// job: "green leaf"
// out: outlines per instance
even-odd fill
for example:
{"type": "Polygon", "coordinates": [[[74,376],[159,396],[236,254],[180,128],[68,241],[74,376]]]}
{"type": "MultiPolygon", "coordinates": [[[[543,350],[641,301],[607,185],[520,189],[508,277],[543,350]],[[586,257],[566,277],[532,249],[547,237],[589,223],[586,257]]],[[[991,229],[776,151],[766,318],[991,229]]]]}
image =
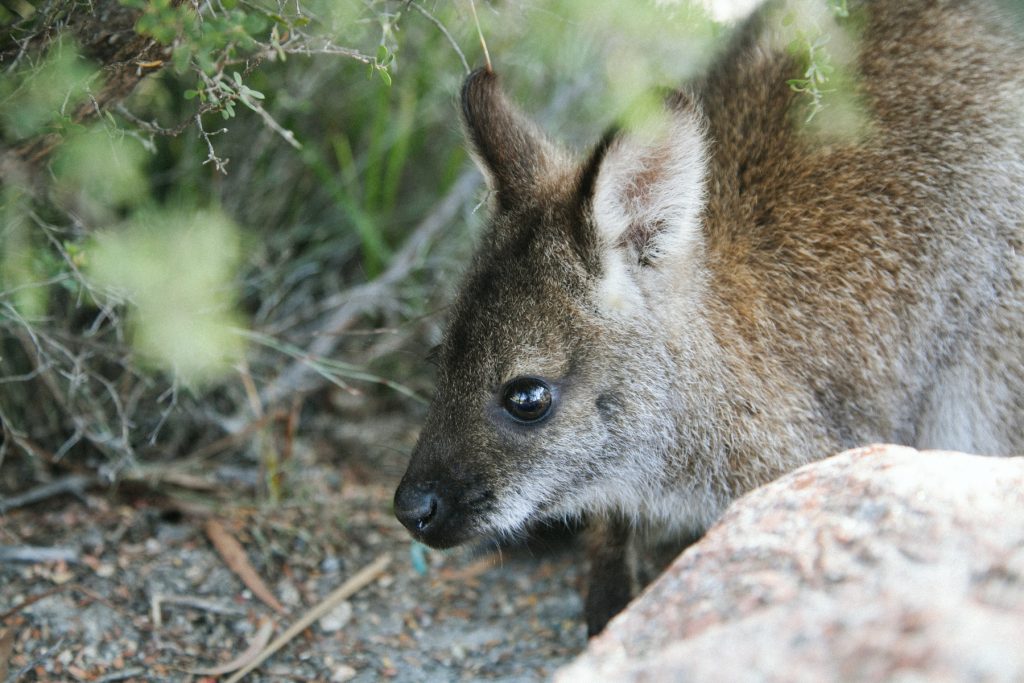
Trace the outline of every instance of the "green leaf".
{"type": "Polygon", "coordinates": [[[389,88],[392,84],[392,78],[387,69],[382,67],[378,69],[378,73],[381,79],[389,88]]]}

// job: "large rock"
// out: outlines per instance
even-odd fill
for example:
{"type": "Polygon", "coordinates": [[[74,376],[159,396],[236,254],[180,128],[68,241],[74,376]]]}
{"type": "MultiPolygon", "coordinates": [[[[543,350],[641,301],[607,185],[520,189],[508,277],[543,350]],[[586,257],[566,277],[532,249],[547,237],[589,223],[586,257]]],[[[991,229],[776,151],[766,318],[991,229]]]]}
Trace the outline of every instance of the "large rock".
{"type": "Polygon", "coordinates": [[[686,551],[570,665],[559,671],[556,681],[881,681],[1024,681],[1024,458],[992,458],[945,452],[919,452],[903,447],[875,446],[847,452],[805,467],[738,500],[700,542],[686,551]]]}

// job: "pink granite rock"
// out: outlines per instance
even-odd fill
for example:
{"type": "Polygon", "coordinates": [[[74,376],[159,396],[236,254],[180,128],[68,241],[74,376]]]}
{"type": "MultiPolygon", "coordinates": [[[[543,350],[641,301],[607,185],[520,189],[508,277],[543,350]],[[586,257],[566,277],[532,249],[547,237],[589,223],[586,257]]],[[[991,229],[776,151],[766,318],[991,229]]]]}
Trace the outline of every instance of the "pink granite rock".
{"type": "Polygon", "coordinates": [[[556,681],[828,681],[931,680],[1024,681],[1024,458],[991,458],[947,452],[922,452],[896,446],[874,446],[850,451],[803,468],[738,500],[700,542],[689,549],[591,644],[575,662],[559,671],[556,681]]]}

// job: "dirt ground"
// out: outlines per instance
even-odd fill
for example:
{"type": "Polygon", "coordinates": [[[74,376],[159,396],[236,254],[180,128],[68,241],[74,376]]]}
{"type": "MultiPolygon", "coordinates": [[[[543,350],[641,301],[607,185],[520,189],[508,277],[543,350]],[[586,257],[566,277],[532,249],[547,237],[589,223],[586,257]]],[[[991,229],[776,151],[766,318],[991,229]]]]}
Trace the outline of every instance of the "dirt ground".
{"type": "Polygon", "coordinates": [[[519,548],[432,551],[413,544],[391,513],[391,497],[412,443],[415,423],[397,416],[369,437],[353,437],[360,430],[338,427],[329,443],[300,444],[285,470],[286,501],[272,505],[259,500],[259,464],[221,459],[207,463],[201,477],[192,473],[145,486],[91,487],[79,495],[60,495],[0,515],[0,680],[161,681],[218,680],[204,671],[246,654],[247,648],[282,633],[359,570],[387,556],[391,561],[377,577],[292,639],[244,679],[251,681],[542,681],[581,650],[586,642],[578,592],[580,551],[571,539],[550,539],[519,548]],[[264,582],[280,610],[273,609],[242,581],[248,571],[264,582]],[[212,542],[211,525],[242,547],[242,562],[212,542]]]}

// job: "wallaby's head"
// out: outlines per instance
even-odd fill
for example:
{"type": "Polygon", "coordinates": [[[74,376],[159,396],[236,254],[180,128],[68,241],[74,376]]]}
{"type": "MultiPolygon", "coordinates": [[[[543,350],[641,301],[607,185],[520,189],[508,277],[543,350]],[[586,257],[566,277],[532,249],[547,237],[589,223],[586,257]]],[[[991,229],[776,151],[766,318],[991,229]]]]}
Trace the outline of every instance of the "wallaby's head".
{"type": "Polygon", "coordinates": [[[462,92],[463,118],[472,150],[488,181],[492,199],[490,224],[450,313],[449,326],[435,355],[439,369],[435,396],[409,467],[395,495],[396,515],[418,540],[442,548],[477,537],[515,533],[538,519],[626,508],[658,485],[683,407],[676,404],[679,382],[672,369],[684,341],[662,325],[662,307],[671,303],[675,319],[700,298],[699,287],[680,284],[680,260],[699,262],[704,153],[700,117],[681,96],[669,102],[664,116],[649,132],[608,135],[586,162],[578,163],[551,142],[506,100],[493,73],[481,70],[469,75],[462,92]]]}

